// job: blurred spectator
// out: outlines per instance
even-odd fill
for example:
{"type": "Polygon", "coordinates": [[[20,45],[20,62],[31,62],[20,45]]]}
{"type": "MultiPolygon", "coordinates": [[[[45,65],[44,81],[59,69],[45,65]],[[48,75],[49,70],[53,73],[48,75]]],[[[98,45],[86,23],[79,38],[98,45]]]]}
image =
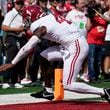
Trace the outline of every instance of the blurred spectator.
{"type": "Polygon", "coordinates": [[[3,16],[7,13],[7,0],[0,0],[0,9],[2,10],[3,16]]]}
{"type": "MultiPolygon", "coordinates": [[[[36,83],[38,72],[40,66],[40,76],[41,74],[40,80],[45,82],[45,78],[48,78],[44,76],[46,76],[49,65],[48,66],[49,62],[41,56],[40,55],[41,51],[42,51],[49,47],[50,45],[50,41],[47,40],[43,38],[41,38],[41,41],[37,46],[35,50],[34,57],[33,55],[33,59],[32,62],[33,60],[30,70],[31,78],[33,83],[31,84],[33,85],[37,84],[36,83]]],[[[47,7],[48,0],[38,0],[37,3],[38,6],[40,6],[40,13],[39,17],[45,16],[45,15],[50,13],[50,11],[47,7]]]]}
{"type": "Polygon", "coordinates": [[[77,2],[75,3],[74,4],[75,8],[68,13],[66,17],[66,19],[72,22],[74,22],[74,23],[77,27],[79,31],[80,29],[81,35],[83,35],[85,38],[87,34],[87,30],[85,26],[87,21],[87,17],[85,15],[85,8],[86,4],[85,0],[74,0],[77,2]]]}
{"type": "Polygon", "coordinates": [[[61,0],[58,4],[56,8],[56,9],[59,13],[61,16],[65,17],[68,11],[67,7],[65,5],[65,0],[61,0]]]}
{"type": "MultiPolygon", "coordinates": [[[[73,4],[75,8],[73,9],[67,14],[66,19],[72,22],[76,25],[82,36],[84,36],[86,39],[87,32],[86,25],[87,21],[87,17],[85,15],[86,1],[87,0],[75,0],[75,2],[73,4]]],[[[87,61],[85,58],[85,60],[82,67],[82,71],[81,72],[83,73],[81,77],[81,79],[87,82],[89,81],[88,78],[88,70],[87,65],[87,61]]]]}
{"type": "MultiPolygon", "coordinates": [[[[104,73],[103,76],[104,74],[104,79],[110,79],[110,22],[107,27],[105,39],[105,50],[104,54],[105,52],[104,57],[104,70],[103,68],[104,73]]],[[[107,11],[104,13],[104,17],[105,15],[110,21],[110,0],[107,0],[105,4],[105,6],[107,7],[107,11]]]]}
{"type": "Polygon", "coordinates": [[[7,5],[7,12],[11,10],[12,9],[14,4],[13,5],[13,1],[9,0],[8,0],[7,5]]]}
{"type": "Polygon", "coordinates": [[[38,20],[38,18],[40,14],[40,7],[36,4],[33,3],[37,0],[28,0],[28,4],[29,2],[28,6],[25,6],[22,13],[24,20],[30,18],[31,22],[35,21],[37,18],[38,20]]]}
{"type": "Polygon", "coordinates": [[[37,1],[38,0],[24,0],[24,4],[26,8],[27,7],[31,5],[29,4],[34,5],[35,5],[37,1]]]}
{"type": "MultiPolygon", "coordinates": [[[[45,60],[42,59],[41,61],[40,52],[45,49],[49,46],[48,42],[49,41],[42,38],[41,42],[39,43],[35,49],[33,49],[28,58],[27,69],[28,70],[26,70],[28,74],[29,74],[32,81],[32,85],[36,85],[37,83],[36,84],[38,73],[39,67],[40,65],[41,73],[44,71],[42,70],[45,65],[44,61],[42,66],[41,62],[45,60]]],[[[35,3],[36,0],[28,0],[28,1],[30,5],[28,5],[28,6],[24,8],[23,15],[24,19],[26,18],[30,18],[31,20],[31,22],[33,22],[39,18],[49,13],[50,13],[48,9],[47,8],[47,0],[38,0],[37,3],[37,4],[33,4],[33,2],[35,3]]],[[[27,33],[28,39],[32,36],[30,36],[28,34],[30,33],[27,33]]],[[[42,73],[41,76],[42,78],[42,73]]],[[[25,81],[26,83],[26,80],[25,81]]]]}
{"type": "MultiPolygon", "coordinates": [[[[30,39],[30,38],[32,34],[30,31],[30,24],[37,19],[38,19],[38,18],[40,14],[40,7],[36,4],[36,0],[25,0],[25,5],[22,12],[23,18],[25,22],[26,26],[26,35],[24,35],[28,38],[26,39],[30,39]]],[[[34,76],[35,80],[37,77],[37,75],[35,71],[33,69],[33,71],[32,75],[29,70],[32,63],[33,56],[33,52],[35,51],[33,48],[32,50],[28,56],[27,61],[26,67],[25,70],[26,74],[24,79],[21,80],[21,84],[28,84],[33,82],[33,80],[32,76],[34,76]],[[30,73],[30,77],[29,74],[29,72],[30,73]],[[35,73],[36,75],[36,76],[34,75],[35,73]],[[31,81],[30,79],[31,76],[31,81]]],[[[37,67],[36,65],[36,67],[35,70],[37,67]]]]}
{"type": "Polygon", "coordinates": [[[74,0],[66,0],[65,5],[67,12],[68,12],[75,8],[73,5],[72,1],[74,0]]]}
{"type": "MultiPolygon", "coordinates": [[[[14,8],[8,12],[5,16],[2,26],[2,28],[5,32],[6,31],[7,36],[6,37],[6,49],[7,47],[6,56],[7,60],[5,61],[8,63],[12,62],[11,61],[15,56],[19,50],[26,42],[26,38],[22,36],[24,35],[22,34],[25,34],[24,29],[23,19],[20,13],[21,9],[22,10],[24,3],[24,1],[20,0],[14,0],[14,8]]],[[[5,73],[3,77],[4,83],[1,87],[5,89],[10,87],[10,81],[11,79],[11,84],[16,88],[22,88],[23,86],[24,85],[20,85],[18,80],[18,76],[19,76],[19,80],[23,79],[25,74],[25,69],[24,71],[25,65],[25,59],[24,59],[18,63],[13,69],[11,69],[5,73]]]]}
{"type": "Polygon", "coordinates": [[[0,65],[3,64],[3,56],[4,56],[3,52],[4,54],[3,49],[4,49],[3,46],[4,48],[3,37],[3,29],[2,31],[1,27],[4,17],[2,14],[2,10],[0,10],[0,65]]]}
{"type": "Polygon", "coordinates": [[[97,81],[98,77],[99,78],[100,73],[102,69],[103,58],[104,50],[104,40],[106,31],[107,23],[106,19],[104,18],[102,14],[102,10],[101,10],[102,8],[100,4],[95,2],[96,3],[88,5],[88,14],[87,16],[89,17],[88,20],[90,24],[90,28],[91,27],[89,31],[88,32],[87,39],[89,46],[88,62],[88,70],[89,78],[90,82],[94,82],[97,81]],[[94,6],[95,10],[92,10],[94,6]],[[95,11],[96,10],[98,11],[95,11]]]}

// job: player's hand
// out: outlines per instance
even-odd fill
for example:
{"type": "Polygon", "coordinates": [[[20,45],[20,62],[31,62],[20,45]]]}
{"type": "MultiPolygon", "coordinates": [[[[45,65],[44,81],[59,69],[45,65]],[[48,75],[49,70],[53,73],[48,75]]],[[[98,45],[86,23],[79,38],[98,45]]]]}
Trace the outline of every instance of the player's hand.
{"type": "Polygon", "coordinates": [[[21,26],[17,28],[17,32],[23,32],[24,30],[24,28],[21,24],[21,26]]]}
{"type": "Polygon", "coordinates": [[[4,64],[0,66],[0,72],[6,71],[7,70],[13,67],[14,67],[14,65],[10,63],[8,64],[4,64]]]}

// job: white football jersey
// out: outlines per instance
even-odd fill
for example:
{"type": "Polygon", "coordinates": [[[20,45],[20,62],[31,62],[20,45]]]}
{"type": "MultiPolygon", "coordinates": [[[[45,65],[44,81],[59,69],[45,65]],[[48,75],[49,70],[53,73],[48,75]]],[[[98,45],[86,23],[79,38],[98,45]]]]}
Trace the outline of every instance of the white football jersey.
{"type": "Polygon", "coordinates": [[[58,20],[53,16],[55,15],[50,14],[48,15],[47,15],[32,23],[31,28],[32,33],[35,29],[36,29],[41,26],[46,26],[47,30],[47,34],[43,37],[46,39],[50,39],[49,40],[59,43],[63,45],[67,44],[71,42],[77,38],[80,37],[80,33],[75,25],[72,23],[71,24],[66,22],[66,21],[61,22],[63,23],[58,22],[60,21],[60,19],[58,20]]]}

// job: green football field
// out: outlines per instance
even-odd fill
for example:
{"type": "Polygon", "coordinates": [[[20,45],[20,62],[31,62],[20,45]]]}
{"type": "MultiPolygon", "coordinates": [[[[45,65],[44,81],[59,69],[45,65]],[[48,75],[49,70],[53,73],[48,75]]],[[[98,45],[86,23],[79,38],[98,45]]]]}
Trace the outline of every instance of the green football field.
{"type": "MultiPolygon", "coordinates": [[[[41,82],[38,81],[36,86],[26,85],[25,84],[24,88],[16,89],[16,88],[2,89],[2,87],[0,87],[0,95],[5,94],[13,94],[18,93],[16,94],[23,93],[29,93],[36,92],[42,90],[43,86],[42,88],[41,82]]],[[[87,83],[90,85],[97,87],[109,88],[110,86],[110,80],[106,81],[102,79],[100,79],[100,80],[94,83],[87,83]]]]}
{"type": "MultiPolygon", "coordinates": [[[[29,94],[31,93],[38,92],[43,89],[42,83],[39,81],[38,81],[36,86],[31,86],[31,84],[29,85],[25,85],[24,88],[16,89],[17,88],[2,89],[2,87],[0,87],[0,91],[1,99],[3,95],[4,98],[4,94],[5,95],[7,99],[7,95],[12,95],[12,99],[8,98],[13,102],[13,98],[16,94],[18,97],[18,95],[26,93],[30,93],[26,96],[29,96],[27,97],[31,96],[29,94]]],[[[102,79],[100,79],[100,80],[94,83],[88,83],[88,84],[93,86],[103,88],[101,87],[105,88],[109,88],[110,86],[110,80],[106,81],[102,79]]],[[[86,98],[85,95],[83,98],[74,99],[75,102],[75,100],[78,101],[95,101],[98,102],[96,101],[101,102],[99,101],[104,102],[106,101],[104,98],[92,96],[93,97],[89,97],[88,94],[86,98]]],[[[70,97],[70,95],[69,94],[65,94],[65,95],[70,97]]],[[[19,103],[19,99],[20,98],[16,99],[17,102],[17,99],[19,103]]],[[[80,97],[81,96],[82,97],[81,95],[79,96],[78,97],[80,97]]],[[[73,95],[72,93],[71,96],[73,95]]],[[[35,99],[38,100],[40,99],[35,99]]],[[[3,102],[6,103],[8,102],[3,102]]],[[[31,98],[33,97],[31,97],[29,97],[31,98]]],[[[30,99],[32,100],[34,99],[30,99]]]]}
{"type": "Polygon", "coordinates": [[[2,85],[0,85],[0,95],[5,94],[14,94],[25,93],[29,93],[36,92],[42,90],[43,86],[42,88],[42,84],[39,80],[37,83],[36,81],[36,87],[35,85],[33,86],[30,84],[26,85],[25,84],[23,88],[16,88],[12,87],[7,89],[2,89],[2,85]]]}

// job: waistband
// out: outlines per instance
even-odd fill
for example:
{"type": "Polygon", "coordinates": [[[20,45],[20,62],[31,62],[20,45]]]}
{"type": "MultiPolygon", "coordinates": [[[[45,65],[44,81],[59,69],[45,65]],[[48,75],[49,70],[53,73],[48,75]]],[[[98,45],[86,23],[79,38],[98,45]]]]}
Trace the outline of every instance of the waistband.
{"type": "Polygon", "coordinates": [[[18,38],[22,37],[22,33],[12,32],[6,32],[7,34],[7,36],[13,36],[18,38]]]}

